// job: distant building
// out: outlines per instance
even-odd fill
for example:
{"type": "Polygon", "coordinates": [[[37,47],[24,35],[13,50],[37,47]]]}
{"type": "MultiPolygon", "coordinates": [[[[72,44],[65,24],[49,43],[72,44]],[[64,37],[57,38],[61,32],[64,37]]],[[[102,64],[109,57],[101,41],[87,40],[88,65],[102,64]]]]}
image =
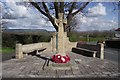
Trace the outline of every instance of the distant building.
{"type": "Polygon", "coordinates": [[[2,33],[5,29],[5,27],[1,27],[0,31],[1,30],[2,33]]]}
{"type": "Polygon", "coordinates": [[[119,28],[115,30],[115,37],[116,37],[120,38],[120,28],[119,28]]]}
{"type": "Polygon", "coordinates": [[[114,37],[111,39],[105,41],[107,47],[120,49],[120,28],[119,28],[115,30],[115,37],[114,37]]]}

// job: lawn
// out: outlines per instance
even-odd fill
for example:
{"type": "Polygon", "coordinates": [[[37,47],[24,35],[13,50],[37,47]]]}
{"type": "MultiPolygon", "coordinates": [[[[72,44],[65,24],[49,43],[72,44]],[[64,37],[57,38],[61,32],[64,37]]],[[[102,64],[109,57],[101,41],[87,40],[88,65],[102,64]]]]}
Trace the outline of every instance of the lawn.
{"type": "Polygon", "coordinates": [[[2,49],[0,49],[0,52],[5,53],[11,53],[15,52],[15,49],[6,47],[2,47],[2,49]]]}

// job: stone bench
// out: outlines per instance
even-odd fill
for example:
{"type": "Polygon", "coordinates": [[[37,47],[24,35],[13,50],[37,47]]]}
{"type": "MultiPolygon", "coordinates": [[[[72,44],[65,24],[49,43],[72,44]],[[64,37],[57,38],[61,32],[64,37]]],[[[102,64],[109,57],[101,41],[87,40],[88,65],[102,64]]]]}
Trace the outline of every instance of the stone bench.
{"type": "Polygon", "coordinates": [[[28,44],[24,45],[23,45],[19,43],[20,44],[16,44],[16,58],[20,59],[23,58],[23,54],[26,54],[27,56],[28,53],[32,55],[35,54],[39,54],[39,52],[41,52],[45,50],[46,48],[44,46],[43,47],[41,43],[28,44]],[[34,53],[34,51],[35,51],[35,52],[34,53]],[[32,52],[33,52],[33,53],[32,54],[32,52]]]}
{"type": "Polygon", "coordinates": [[[85,48],[73,47],[72,50],[72,52],[78,53],[83,55],[92,57],[96,57],[96,55],[97,51],[86,49],[85,48]]]}
{"type": "Polygon", "coordinates": [[[43,50],[47,48],[43,47],[42,48],[38,48],[29,50],[27,51],[23,51],[24,53],[28,53],[36,51],[38,54],[38,52],[43,50]]]}
{"type": "MultiPolygon", "coordinates": [[[[76,47],[90,50],[95,51],[97,51],[96,56],[97,58],[104,59],[104,43],[91,44],[81,43],[78,42],[76,47]]],[[[87,51],[86,50],[86,52],[87,52],[87,51]]]]}
{"type": "Polygon", "coordinates": [[[37,55],[38,54],[41,54],[39,52],[43,51],[47,48],[43,47],[42,48],[38,48],[29,50],[27,51],[23,51],[23,54],[24,52],[27,56],[27,54],[35,51],[37,55]]]}

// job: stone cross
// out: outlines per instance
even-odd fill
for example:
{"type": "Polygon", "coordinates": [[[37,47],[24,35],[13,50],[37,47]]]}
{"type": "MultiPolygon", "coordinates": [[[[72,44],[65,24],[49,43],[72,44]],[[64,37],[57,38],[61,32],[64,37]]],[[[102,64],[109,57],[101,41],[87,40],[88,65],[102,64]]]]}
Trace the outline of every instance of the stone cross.
{"type": "Polygon", "coordinates": [[[58,27],[58,48],[57,52],[63,56],[65,56],[66,55],[64,50],[65,46],[63,45],[65,45],[64,40],[64,28],[63,23],[67,24],[67,20],[63,19],[63,15],[64,17],[63,13],[59,13],[58,15],[59,19],[55,19],[55,22],[58,27]]]}

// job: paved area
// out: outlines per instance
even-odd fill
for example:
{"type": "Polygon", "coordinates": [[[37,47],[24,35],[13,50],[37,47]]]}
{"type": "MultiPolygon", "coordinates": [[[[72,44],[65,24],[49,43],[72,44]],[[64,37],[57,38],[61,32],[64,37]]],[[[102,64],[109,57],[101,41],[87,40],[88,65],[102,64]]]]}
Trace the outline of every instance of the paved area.
{"type": "Polygon", "coordinates": [[[50,53],[46,52],[36,56],[34,55],[29,55],[24,58],[20,60],[16,59],[13,59],[5,61],[2,62],[2,74],[3,78],[28,78],[30,77],[35,78],[33,77],[38,78],[50,77],[52,78],[71,77],[88,77],[92,78],[95,77],[118,77],[118,66],[120,69],[120,65],[118,65],[118,63],[107,60],[106,59],[102,60],[98,58],[86,57],[79,54],[78,54],[71,52],[69,54],[71,58],[70,64],[71,63],[75,63],[70,65],[75,65],[74,67],[78,66],[77,67],[79,68],[75,68],[77,69],[71,67],[71,69],[69,70],[55,70],[51,68],[51,64],[53,64],[54,63],[50,61],[49,64],[49,66],[46,66],[45,63],[46,59],[52,56],[55,53],[50,53]]]}
{"type": "Polygon", "coordinates": [[[15,55],[15,53],[2,53],[2,61],[8,60],[14,57],[15,55]]]}

